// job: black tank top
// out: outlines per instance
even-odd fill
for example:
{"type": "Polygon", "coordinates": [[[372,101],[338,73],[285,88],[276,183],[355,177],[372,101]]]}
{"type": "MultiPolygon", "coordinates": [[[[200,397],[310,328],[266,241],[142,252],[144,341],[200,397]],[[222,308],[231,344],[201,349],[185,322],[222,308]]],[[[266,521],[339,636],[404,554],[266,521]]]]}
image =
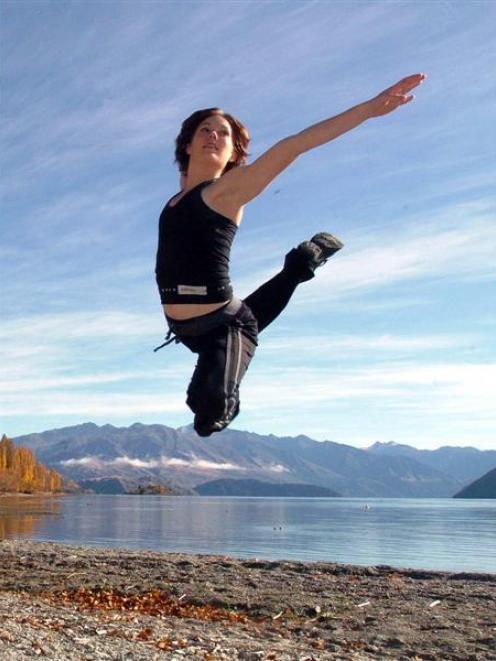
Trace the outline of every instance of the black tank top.
{"type": "Polygon", "coordinates": [[[232,297],[232,288],[229,275],[229,263],[231,246],[238,227],[227,218],[207,206],[201,195],[202,190],[212,182],[206,181],[187,192],[172,208],[169,201],[161,213],[159,223],[159,237],[155,273],[162,304],[193,303],[215,303],[227,301],[232,297]]]}

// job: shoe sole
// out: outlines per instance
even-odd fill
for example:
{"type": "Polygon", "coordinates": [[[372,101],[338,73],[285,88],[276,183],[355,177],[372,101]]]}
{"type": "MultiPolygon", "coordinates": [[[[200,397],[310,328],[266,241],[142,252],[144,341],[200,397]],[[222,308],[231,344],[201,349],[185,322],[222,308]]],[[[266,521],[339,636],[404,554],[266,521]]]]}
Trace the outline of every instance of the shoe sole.
{"type": "Polygon", "coordinates": [[[336,237],[331,234],[325,233],[319,233],[314,235],[310,241],[316,245],[322,250],[324,258],[330,257],[331,256],[342,248],[343,248],[344,244],[336,237]]]}

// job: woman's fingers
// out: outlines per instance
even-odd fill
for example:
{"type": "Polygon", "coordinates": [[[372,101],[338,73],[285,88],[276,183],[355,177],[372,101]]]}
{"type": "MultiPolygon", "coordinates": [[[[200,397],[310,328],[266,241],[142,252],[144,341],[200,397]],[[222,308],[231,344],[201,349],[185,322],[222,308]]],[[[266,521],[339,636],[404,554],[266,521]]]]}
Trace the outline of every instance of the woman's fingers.
{"type": "Polygon", "coordinates": [[[372,109],[372,116],[378,116],[390,113],[400,106],[410,102],[414,99],[414,95],[404,94],[393,94],[389,92],[384,92],[370,102],[372,109]]]}
{"type": "Polygon", "coordinates": [[[419,73],[407,77],[401,80],[386,90],[387,93],[394,94],[405,94],[421,84],[426,77],[425,74],[419,73]]]}
{"type": "Polygon", "coordinates": [[[369,112],[371,117],[383,115],[390,113],[400,106],[410,102],[415,98],[414,95],[409,93],[413,89],[423,82],[426,77],[425,74],[419,73],[404,78],[394,85],[388,88],[372,99],[368,103],[369,112]]]}

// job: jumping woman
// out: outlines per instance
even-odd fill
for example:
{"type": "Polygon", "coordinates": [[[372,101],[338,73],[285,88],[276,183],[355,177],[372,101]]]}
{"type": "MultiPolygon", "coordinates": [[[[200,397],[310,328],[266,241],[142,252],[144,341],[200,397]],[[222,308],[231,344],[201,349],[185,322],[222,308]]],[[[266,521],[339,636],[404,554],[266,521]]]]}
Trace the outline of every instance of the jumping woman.
{"type": "Polygon", "coordinates": [[[208,436],[230,424],[240,410],[239,386],[257,347],[258,334],[272,322],[286,306],[298,285],[314,277],[314,271],[344,245],[332,235],[322,232],[289,251],[280,272],[243,300],[234,297],[229,275],[230,250],[246,204],[255,198],[301,154],[327,143],[372,118],[390,113],[413,99],[410,92],[424,80],[424,74],[416,74],[403,79],[373,98],[278,142],[250,165],[246,165],[249,136],[247,130],[237,119],[218,108],[199,110],[186,119],[176,140],[175,156],[181,175],[181,191],[169,200],[160,216],[156,272],[156,278],[169,330],[165,345],[174,340],[183,344],[199,356],[187,393],[187,403],[194,414],[194,427],[199,436],[208,436]]]}

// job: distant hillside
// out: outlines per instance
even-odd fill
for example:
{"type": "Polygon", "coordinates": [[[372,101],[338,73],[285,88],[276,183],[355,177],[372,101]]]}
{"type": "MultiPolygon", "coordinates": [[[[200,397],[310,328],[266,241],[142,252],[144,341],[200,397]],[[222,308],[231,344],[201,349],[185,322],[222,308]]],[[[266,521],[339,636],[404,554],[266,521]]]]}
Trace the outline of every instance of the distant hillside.
{"type": "Polygon", "coordinates": [[[257,480],[248,480],[220,479],[198,485],[194,490],[201,495],[233,496],[270,497],[337,497],[341,494],[326,488],[314,485],[285,483],[279,484],[264,482],[257,480]]]}
{"type": "Polygon", "coordinates": [[[117,478],[96,478],[98,479],[82,480],[78,482],[82,489],[92,491],[96,493],[117,495],[128,493],[128,487],[121,479],[117,478]]]}
{"type": "Polygon", "coordinates": [[[239,480],[255,480],[277,484],[286,483],[319,486],[350,497],[450,497],[464,486],[463,482],[442,471],[428,466],[411,457],[378,455],[372,452],[329,441],[319,442],[305,436],[289,437],[267,436],[229,429],[206,440],[201,438],[189,427],[173,429],[164,425],[145,425],[137,423],[129,427],[117,428],[111,425],[98,426],[92,423],[85,424],[19,437],[16,441],[35,450],[38,457],[47,465],[88,487],[98,481],[100,487],[127,491],[141,481],[169,486],[175,491],[189,491],[206,482],[222,479],[239,480]],[[105,484],[102,480],[115,480],[105,484]]]}
{"type": "Polygon", "coordinates": [[[34,453],[25,447],[19,447],[4,434],[0,442],[0,492],[23,493],[50,492],[61,492],[70,488],[75,489],[77,485],[65,483],[63,477],[54,470],[46,467],[35,459],[34,453]]]}
{"type": "Polygon", "coordinates": [[[463,489],[453,497],[457,498],[493,499],[496,498],[496,467],[463,489]]]}
{"type": "Polygon", "coordinates": [[[196,495],[196,491],[177,488],[174,488],[161,482],[152,482],[142,483],[140,480],[108,477],[102,477],[93,479],[80,480],[79,484],[82,489],[101,494],[111,494],[115,495],[124,494],[131,494],[135,495],[139,494],[156,495],[196,495]]]}
{"type": "Polygon", "coordinates": [[[369,452],[377,456],[400,456],[413,459],[425,465],[445,473],[460,481],[463,485],[468,484],[496,466],[496,450],[490,450],[482,451],[472,447],[456,447],[446,446],[433,450],[420,450],[407,445],[390,442],[386,443],[376,443],[368,448],[369,452]]]}

